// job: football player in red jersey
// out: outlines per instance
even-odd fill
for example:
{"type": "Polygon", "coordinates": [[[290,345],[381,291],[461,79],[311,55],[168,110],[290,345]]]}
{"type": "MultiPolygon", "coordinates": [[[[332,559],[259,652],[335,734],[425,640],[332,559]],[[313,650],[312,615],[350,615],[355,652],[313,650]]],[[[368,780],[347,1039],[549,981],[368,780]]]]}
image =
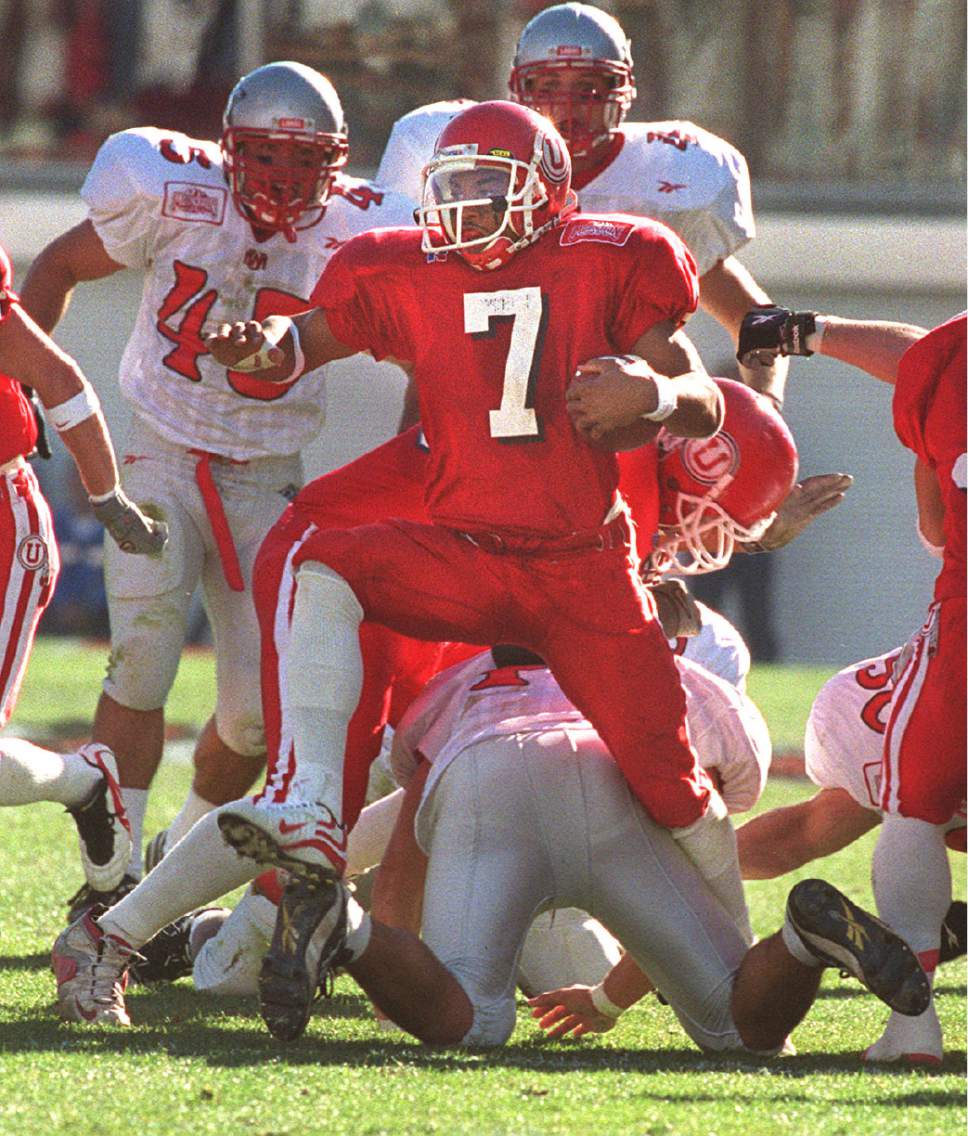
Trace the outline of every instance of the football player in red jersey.
{"type": "MultiPolygon", "coordinates": [[[[669,434],[704,437],[721,424],[721,397],[679,327],[696,306],[696,275],[692,257],[669,229],[626,216],[572,216],[568,151],[548,120],[517,104],[491,103],[468,108],[444,130],[426,178],[420,231],[386,230],[346,244],[313,292],[318,310],[296,320],[227,326],[208,343],[218,361],[286,381],[307,366],[361,349],[412,362],[430,451],[427,497],[431,526],[402,521],[311,535],[289,560],[296,580],[287,633],[290,665],[284,711],[293,739],[292,754],[258,801],[219,815],[220,826],[236,846],[295,871],[293,887],[334,895],[330,880],[342,867],[345,837],[342,762],[348,720],[360,694],[358,627],[365,617],[420,638],[523,642],[546,657],[569,696],[594,721],[647,810],[712,874],[728,860],[712,850],[733,839],[721,803],[695,759],[683,727],[683,696],[649,598],[638,583],[634,544],[617,490],[617,464],[611,447],[650,440],[662,422],[669,434]]],[[[717,878],[726,904],[743,906],[741,885],[717,878]]]]}
{"type": "MultiPolygon", "coordinates": [[[[166,540],[165,526],[145,516],[120,490],[114,450],[95,394],[74,360],[59,349],[21,308],[12,286],[12,271],[6,252],[0,246],[0,592],[3,602],[0,624],[0,727],[5,726],[13,712],[39,620],[51,597],[60,565],[49,508],[27,459],[35,450],[39,433],[33,410],[21,383],[34,388],[47,410],[49,419],[70,451],[96,514],[123,551],[144,554],[159,554],[166,540]]],[[[109,748],[92,743],[65,757],[17,738],[0,737],[0,807],[45,800],[62,802],[77,820],[84,873],[90,886],[114,887],[120,879],[130,850],[130,833],[120,796],[115,760],[109,748]]]]}
{"type": "MultiPolygon", "coordinates": [[[[929,332],[917,326],[877,321],[858,321],[778,308],[764,308],[748,313],[740,337],[741,355],[807,355],[818,352],[851,364],[894,386],[893,417],[899,440],[917,455],[916,482],[922,538],[943,561],[924,626],[911,638],[899,661],[884,742],[880,804],[884,817],[873,860],[873,884],[880,914],[913,946],[930,978],[937,965],[940,943],[939,930],[951,900],[951,876],[945,849],[945,828],[963,802],[966,791],[966,488],[968,484],[966,449],[966,317],[963,313],[929,332]]],[[[882,1037],[865,1052],[868,1060],[939,1064],[942,1056],[941,1028],[933,1005],[911,1021],[892,1017],[882,1037]]]]}

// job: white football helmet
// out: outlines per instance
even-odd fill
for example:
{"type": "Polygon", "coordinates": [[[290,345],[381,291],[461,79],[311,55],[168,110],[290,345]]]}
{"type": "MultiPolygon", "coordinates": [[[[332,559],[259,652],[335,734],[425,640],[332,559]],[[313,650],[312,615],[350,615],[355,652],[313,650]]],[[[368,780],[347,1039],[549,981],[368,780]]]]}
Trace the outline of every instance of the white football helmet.
{"type": "Polygon", "coordinates": [[[261,66],[239,80],[229,97],[224,114],[221,141],[224,166],[235,205],[239,213],[258,227],[283,234],[292,242],[296,233],[321,221],[336,173],[345,165],[348,154],[347,129],[339,97],[329,80],[309,66],[296,62],[275,62],[261,66]]]}

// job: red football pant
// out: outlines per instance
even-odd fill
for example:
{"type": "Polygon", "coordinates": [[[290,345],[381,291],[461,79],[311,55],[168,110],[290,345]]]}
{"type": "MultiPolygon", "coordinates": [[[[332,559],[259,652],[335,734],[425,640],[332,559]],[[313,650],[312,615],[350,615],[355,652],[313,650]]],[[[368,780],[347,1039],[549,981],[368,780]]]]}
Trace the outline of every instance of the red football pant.
{"type": "Polygon", "coordinates": [[[366,617],[414,638],[436,641],[452,639],[485,645],[510,642],[535,650],[546,660],[568,698],[589,718],[615,758],[639,800],[657,823],[670,828],[688,825],[704,814],[712,786],[690,746],[685,721],[685,699],[671,651],[656,617],[652,599],[640,583],[627,525],[623,518],[601,530],[599,545],[548,554],[547,546],[531,553],[487,551],[447,528],[398,519],[346,530],[319,531],[307,536],[290,558],[291,572],[307,561],[322,562],[343,577],[354,591],[366,617]]]}
{"type": "Polygon", "coordinates": [[[960,809],[966,795],[966,598],[959,595],[931,605],[927,622],[915,638],[913,654],[894,688],[884,747],[881,807],[884,811],[943,825],[960,809]]]}

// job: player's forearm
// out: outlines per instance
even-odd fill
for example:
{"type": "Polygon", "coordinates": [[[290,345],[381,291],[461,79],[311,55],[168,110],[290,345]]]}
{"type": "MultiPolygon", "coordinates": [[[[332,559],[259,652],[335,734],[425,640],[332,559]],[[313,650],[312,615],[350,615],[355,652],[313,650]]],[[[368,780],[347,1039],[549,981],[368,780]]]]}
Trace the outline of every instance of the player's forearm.
{"type": "Polygon", "coordinates": [[[625,953],[605,976],[601,984],[606,997],[616,1006],[623,1010],[628,1009],[655,988],[650,980],[630,955],[625,953]]]}
{"type": "Polygon", "coordinates": [[[736,830],[738,856],[742,877],[753,880],[772,879],[794,870],[814,857],[804,844],[797,806],[772,810],[750,820],[736,830]]]}
{"type": "Polygon", "coordinates": [[[100,497],[112,492],[118,485],[118,472],[112,444],[102,415],[98,412],[72,429],[61,431],[61,436],[74,461],[85,489],[90,497],[100,497]]]}
{"type": "Polygon", "coordinates": [[[879,380],[892,384],[896,382],[898,365],[905,352],[927,333],[927,329],[914,325],[882,321],[856,321],[833,316],[822,316],[822,331],[818,344],[813,348],[822,354],[861,369],[879,380]]]}

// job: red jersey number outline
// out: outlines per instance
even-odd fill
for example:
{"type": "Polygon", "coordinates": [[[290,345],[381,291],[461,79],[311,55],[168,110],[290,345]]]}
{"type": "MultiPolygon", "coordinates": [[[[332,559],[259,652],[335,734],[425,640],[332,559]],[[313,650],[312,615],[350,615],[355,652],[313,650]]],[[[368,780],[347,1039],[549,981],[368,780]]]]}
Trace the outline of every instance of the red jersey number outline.
{"type": "Polygon", "coordinates": [[[857,671],[855,675],[856,682],[862,689],[876,691],[874,695],[866,701],[860,712],[861,719],[867,727],[877,734],[883,735],[886,730],[886,715],[881,716],[890,703],[893,695],[893,666],[901,651],[896,651],[857,671]]]}
{"type": "MultiPolygon", "coordinates": [[[[174,264],[175,282],[159,308],[156,327],[160,334],[176,345],[161,360],[167,368],[193,382],[200,382],[202,377],[198,367],[198,358],[210,352],[201,337],[201,330],[218,296],[217,289],[205,290],[209,275],[205,270],[176,260],[174,264]],[[182,313],[176,325],[170,322],[178,313],[182,313]]],[[[292,315],[308,310],[308,301],[292,293],[269,287],[258,289],[254,299],[252,319],[261,321],[271,314],[292,315]]],[[[228,385],[243,397],[264,401],[272,401],[284,396],[299,378],[283,383],[267,383],[242,372],[227,370],[228,385]]]]}

